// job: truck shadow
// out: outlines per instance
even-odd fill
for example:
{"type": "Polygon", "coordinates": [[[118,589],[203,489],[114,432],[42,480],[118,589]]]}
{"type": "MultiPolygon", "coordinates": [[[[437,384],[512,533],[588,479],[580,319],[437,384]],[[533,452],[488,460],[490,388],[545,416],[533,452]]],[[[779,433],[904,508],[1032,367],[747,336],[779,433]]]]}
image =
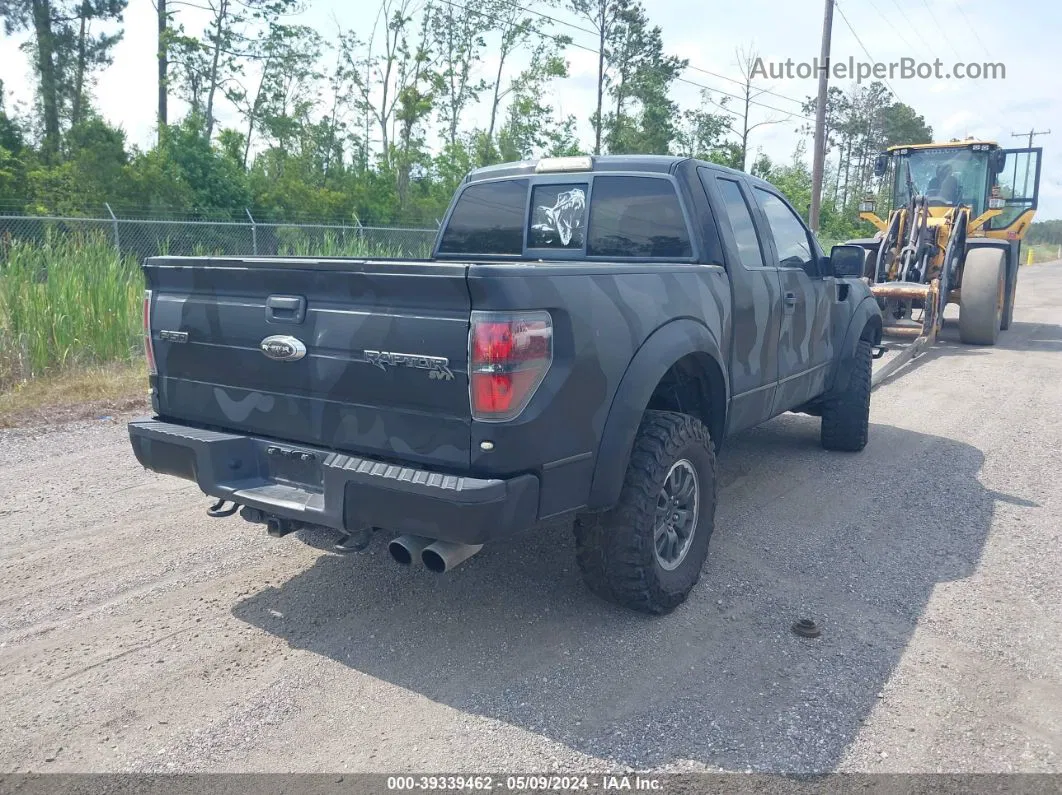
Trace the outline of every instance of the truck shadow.
{"type": "Polygon", "coordinates": [[[779,772],[825,772],[836,768],[900,659],[937,584],[970,576],[980,560],[997,498],[1026,506],[1030,503],[987,491],[977,479],[984,456],[969,444],[876,424],[868,448],[859,455],[827,454],[818,447],[818,423],[810,417],[787,415],[731,440],[721,457],[718,523],[705,573],[688,602],[670,616],[648,619],[592,598],[578,577],[569,527],[554,527],[491,546],[444,578],[421,569],[402,570],[387,557],[381,537],[366,554],[353,557],[326,555],[279,587],[267,587],[233,607],[235,617],[287,642],[466,713],[488,717],[549,738],[590,756],[638,767],[690,761],[719,768],[779,772]],[[806,640],[791,633],[791,623],[807,615],[823,628],[820,639],[806,640]],[[929,476],[902,476],[912,460],[929,476]]]}

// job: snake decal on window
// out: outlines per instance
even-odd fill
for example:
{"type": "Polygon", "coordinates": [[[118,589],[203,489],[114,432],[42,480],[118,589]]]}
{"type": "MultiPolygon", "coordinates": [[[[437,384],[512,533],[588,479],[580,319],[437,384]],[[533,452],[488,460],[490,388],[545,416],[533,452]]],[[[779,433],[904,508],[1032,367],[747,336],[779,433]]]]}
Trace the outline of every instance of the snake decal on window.
{"type": "Polygon", "coordinates": [[[531,228],[542,236],[542,242],[547,244],[558,238],[562,246],[570,245],[575,234],[582,230],[586,206],[585,191],[580,188],[574,188],[557,194],[555,204],[551,207],[542,204],[535,209],[539,221],[531,228]]]}

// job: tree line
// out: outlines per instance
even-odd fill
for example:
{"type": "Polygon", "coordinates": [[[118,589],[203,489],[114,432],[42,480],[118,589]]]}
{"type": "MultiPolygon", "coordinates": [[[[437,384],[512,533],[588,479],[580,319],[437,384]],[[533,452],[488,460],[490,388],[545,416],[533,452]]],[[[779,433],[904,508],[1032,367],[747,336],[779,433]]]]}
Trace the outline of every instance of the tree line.
{"type": "Polygon", "coordinates": [[[1047,221],[1035,222],[1030,226],[1028,238],[1029,242],[1033,244],[1048,244],[1062,246],[1062,220],[1049,220],[1047,221]]]}
{"type": "MultiPolygon", "coordinates": [[[[363,30],[320,31],[294,22],[309,0],[201,0],[207,24],[191,26],[186,2],[157,0],[158,32],[157,72],[157,139],[148,149],[129,144],[123,131],[97,113],[93,97],[94,82],[111,64],[128,0],[0,0],[0,12],[7,34],[26,34],[25,52],[36,79],[35,101],[29,109],[5,108],[0,83],[0,191],[5,211],[68,214],[98,212],[106,200],[114,209],[139,214],[178,213],[202,217],[244,217],[244,207],[264,216],[329,218],[384,224],[425,224],[438,220],[459,180],[475,166],[539,156],[585,153],[644,153],[694,156],[755,173],[777,184],[802,212],[810,202],[810,171],[805,151],[815,100],[792,100],[774,92],[755,72],[756,52],[736,50],[737,71],[726,91],[702,87],[698,106],[681,108],[674,98],[676,82],[691,82],[688,61],[668,53],[643,0],[461,0],[378,0],[366,10],[375,20],[363,30]],[[553,99],[568,75],[570,55],[588,49],[596,61],[595,100],[582,119],[560,112],[553,99]],[[758,128],[788,124],[802,136],[790,162],[775,162],[753,148],[758,128]],[[577,133],[580,121],[589,122],[590,136],[584,140],[577,133]],[[175,118],[174,99],[187,111],[175,118]]],[[[914,109],[897,101],[881,83],[830,90],[827,112],[828,156],[823,215],[824,235],[837,238],[856,233],[855,204],[874,188],[873,155],[890,144],[928,142],[933,132],[914,109]]]]}

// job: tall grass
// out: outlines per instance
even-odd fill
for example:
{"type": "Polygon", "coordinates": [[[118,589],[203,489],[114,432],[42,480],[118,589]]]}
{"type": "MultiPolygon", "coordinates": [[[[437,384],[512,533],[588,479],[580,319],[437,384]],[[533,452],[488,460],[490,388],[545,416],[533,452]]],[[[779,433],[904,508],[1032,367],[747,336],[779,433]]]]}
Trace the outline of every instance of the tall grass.
{"type": "Polygon", "coordinates": [[[140,315],[144,281],[133,257],[117,255],[111,242],[104,236],[69,237],[56,235],[40,243],[13,242],[0,253],[0,386],[72,367],[132,359],[140,353],[140,315]]]}
{"type": "Polygon", "coordinates": [[[1059,255],[1062,248],[1056,244],[1027,244],[1023,246],[1020,256],[1022,264],[1026,264],[1028,260],[1028,252],[1030,249],[1033,253],[1033,263],[1051,262],[1060,259],[1059,255]]]}
{"type": "Polygon", "coordinates": [[[372,241],[356,235],[345,235],[341,237],[330,231],[320,235],[309,236],[300,230],[291,230],[281,229],[279,235],[278,254],[282,256],[311,257],[392,258],[425,258],[430,255],[431,245],[428,241],[410,251],[397,244],[372,241]]]}
{"type": "MultiPolygon", "coordinates": [[[[144,283],[135,257],[117,254],[109,237],[103,234],[73,235],[48,234],[42,242],[0,242],[0,391],[18,382],[79,367],[133,360],[141,355],[141,303],[144,283]]],[[[292,256],[342,256],[360,258],[415,256],[427,257],[431,246],[426,242],[420,251],[408,252],[400,247],[352,236],[344,239],[330,233],[318,236],[290,233],[282,243],[278,254],[292,256]]],[[[194,251],[198,255],[217,253],[202,245],[194,251]]]]}

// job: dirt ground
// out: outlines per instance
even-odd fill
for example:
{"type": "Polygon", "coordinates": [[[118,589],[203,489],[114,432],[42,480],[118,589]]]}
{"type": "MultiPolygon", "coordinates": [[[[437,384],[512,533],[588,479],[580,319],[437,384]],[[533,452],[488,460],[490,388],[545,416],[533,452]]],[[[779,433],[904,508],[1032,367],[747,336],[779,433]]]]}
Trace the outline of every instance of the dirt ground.
{"type": "Polygon", "coordinates": [[[597,601],[580,583],[568,527],[557,527],[489,548],[447,576],[399,568],[387,556],[380,536],[365,555],[335,556],[327,532],[273,540],[255,525],[206,517],[207,500],[189,483],[143,471],[131,455],[122,414],[0,432],[0,769],[7,771],[584,771],[630,767],[655,770],[1060,772],[1062,757],[1062,263],[1023,270],[1015,324],[993,349],[960,346],[953,322],[939,346],[873,394],[871,444],[859,455],[828,454],[818,447],[818,422],[788,415],[734,439],[721,456],[718,525],[703,578],[686,605],[668,617],[649,619],[597,601]],[[821,624],[820,639],[800,639],[789,626],[806,615],[821,624]]]}

